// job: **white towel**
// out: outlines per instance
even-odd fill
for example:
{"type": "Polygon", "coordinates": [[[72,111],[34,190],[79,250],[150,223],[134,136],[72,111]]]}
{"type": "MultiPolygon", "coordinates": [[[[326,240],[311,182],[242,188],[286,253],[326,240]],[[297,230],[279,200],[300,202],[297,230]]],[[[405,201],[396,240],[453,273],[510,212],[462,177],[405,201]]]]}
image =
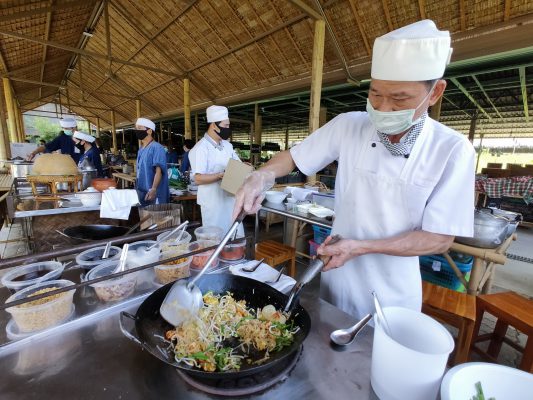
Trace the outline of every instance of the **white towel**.
{"type": "Polygon", "coordinates": [[[100,210],[100,218],[109,218],[127,220],[129,217],[131,207],[139,203],[137,192],[133,189],[108,189],[103,191],[103,192],[100,210]]]}
{"type": "MultiPolygon", "coordinates": [[[[252,273],[242,271],[242,268],[249,268],[255,266],[258,260],[252,260],[240,264],[232,265],[229,269],[232,274],[246,277],[263,282],[271,280],[275,280],[279,272],[265,263],[263,263],[252,273]]],[[[287,294],[296,282],[292,277],[286,275],[282,275],[279,281],[269,285],[279,291],[287,294]]]]}

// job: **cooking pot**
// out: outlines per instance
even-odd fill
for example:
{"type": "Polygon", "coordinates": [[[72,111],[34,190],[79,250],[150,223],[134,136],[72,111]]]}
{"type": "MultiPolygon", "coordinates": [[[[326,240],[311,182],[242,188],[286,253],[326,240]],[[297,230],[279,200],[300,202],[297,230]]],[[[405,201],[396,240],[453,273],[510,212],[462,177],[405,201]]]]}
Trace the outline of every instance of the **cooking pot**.
{"type": "Polygon", "coordinates": [[[33,162],[16,161],[11,163],[10,164],[11,175],[15,178],[23,178],[27,177],[28,174],[31,174],[33,167],[33,162]]]}
{"type": "Polygon", "coordinates": [[[107,239],[123,235],[130,229],[128,227],[111,225],[83,225],[79,226],[73,226],[65,228],[62,232],[56,231],[62,235],[65,236],[77,243],[98,240],[107,239]]]}
{"type": "Polygon", "coordinates": [[[458,236],[455,240],[459,243],[476,247],[485,248],[495,248],[501,245],[508,236],[508,231],[509,219],[494,215],[492,213],[479,210],[475,210],[474,217],[474,237],[462,237],[458,236]]]}

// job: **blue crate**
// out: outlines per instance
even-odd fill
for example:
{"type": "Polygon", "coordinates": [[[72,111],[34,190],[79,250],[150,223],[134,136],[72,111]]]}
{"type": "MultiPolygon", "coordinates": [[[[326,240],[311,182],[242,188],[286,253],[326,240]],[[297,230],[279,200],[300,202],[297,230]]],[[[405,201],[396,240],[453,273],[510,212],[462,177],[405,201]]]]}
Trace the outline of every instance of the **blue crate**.
{"type": "Polygon", "coordinates": [[[313,224],[314,238],[314,242],[319,245],[323,243],[330,234],[331,236],[331,228],[324,228],[314,225],[313,224]]]}
{"type": "MultiPolygon", "coordinates": [[[[423,280],[438,285],[460,292],[464,292],[467,290],[458,278],[445,258],[439,255],[419,256],[421,276],[423,280]],[[440,268],[440,270],[434,270],[440,268]]],[[[462,260],[467,262],[460,262],[453,260],[468,282],[473,263],[473,256],[464,260],[462,260]]]]}

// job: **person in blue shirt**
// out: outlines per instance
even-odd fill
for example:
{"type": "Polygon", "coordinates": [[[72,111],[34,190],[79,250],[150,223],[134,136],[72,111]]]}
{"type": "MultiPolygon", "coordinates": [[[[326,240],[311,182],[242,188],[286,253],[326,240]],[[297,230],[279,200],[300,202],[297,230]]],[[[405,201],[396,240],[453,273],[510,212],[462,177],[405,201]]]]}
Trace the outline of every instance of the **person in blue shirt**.
{"type": "Polygon", "coordinates": [[[76,131],[73,135],[73,140],[76,146],[79,150],[84,152],[79,159],[78,166],[79,168],[83,166],[84,161],[86,158],[97,171],[97,177],[103,177],[103,173],[101,161],[99,152],[96,147],[95,143],[95,138],[88,134],[82,132],[76,131]]]}
{"type": "Polygon", "coordinates": [[[167,144],[167,151],[166,156],[167,160],[167,164],[177,164],[178,162],[178,154],[175,148],[170,141],[167,144]]]}
{"type": "Polygon", "coordinates": [[[191,166],[190,167],[189,155],[189,151],[194,147],[195,143],[194,141],[190,139],[186,139],[184,142],[183,148],[184,152],[182,158],[182,162],[180,167],[180,171],[182,175],[189,171],[191,166]]]}
{"type": "Polygon", "coordinates": [[[144,118],[139,118],[136,122],[136,138],[142,142],[137,157],[137,190],[141,206],[156,204],[168,203],[170,199],[167,170],[166,167],[166,153],[164,147],[153,139],[153,135],[155,131],[155,124],[151,120],[144,118]]]}
{"type": "Polygon", "coordinates": [[[65,118],[60,120],[60,124],[63,129],[57,137],[43,146],[40,146],[28,155],[28,160],[32,160],[36,154],[44,152],[49,153],[60,150],[61,154],[67,154],[71,156],[77,164],[81,155],[81,151],[75,147],[72,137],[73,133],[77,130],[77,121],[73,118],[65,118]]]}

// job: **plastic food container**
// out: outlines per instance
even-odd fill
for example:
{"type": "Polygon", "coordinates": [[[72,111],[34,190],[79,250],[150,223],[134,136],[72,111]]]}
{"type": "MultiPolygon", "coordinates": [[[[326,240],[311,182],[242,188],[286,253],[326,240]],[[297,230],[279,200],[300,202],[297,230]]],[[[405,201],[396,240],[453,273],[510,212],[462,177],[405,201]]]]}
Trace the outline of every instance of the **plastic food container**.
{"type": "MultiPolygon", "coordinates": [[[[12,307],[7,308],[6,311],[12,314],[14,320],[20,332],[31,332],[45,329],[59,324],[70,316],[73,306],[73,297],[75,290],[53,295],[48,297],[31,302],[12,307]]],[[[14,294],[8,298],[6,302],[9,302],[45,293],[45,292],[74,285],[73,282],[66,280],[54,280],[50,281],[42,282],[26,288],[14,294]]]]}
{"type": "Polygon", "coordinates": [[[231,261],[240,260],[244,258],[246,246],[246,239],[243,239],[238,242],[224,246],[224,247],[220,254],[220,258],[224,260],[231,261]]]}
{"type": "Polygon", "coordinates": [[[282,203],[287,196],[287,194],[283,192],[277,191],[267,191],[265,194],[266,200],[271,203],[278,204],[282,203]]]}
{"type": "MultiPolygon", "coordinates": [[[[194,255],[191,262],[190,267],[196,270],[200,270],[204,267],[208,260],[211,255],[215,249],[194,255]]],[[[201,249],[218,245],[219,242],[215,241],[205,240],[198,240],[198,241],[190,243],[188,248],[188,252],[196,251],[201,249]]],[[[218,264],[218,258],[214,260],[214,263],[209,267],[214,269],[218,264]]]]}
{"type": "MultiPolygon", "coordinates": [[[[177,243],[175,240],[181,232],[181,231],[173,235],[169,238],[160,244],[161,249],[164,253],[164,251],[172,250],[176,252],[180,252],[184,253],[187,249],[192,237],[188,232],[184,232],[181,238],[177,243]]],[[[158,240],[165,234],[160,234],[157,238],[158,240]]]]}
{"type": "Polygon", "coordinates": [[[62,263],[54,261],[47,261],[45,262],[38,262],[17,267],[3,275],[1,281],[2,285],[8,288],[13,293],[40,282],[58,279],[61,275],[64,269],[64,267],[62,263]],[[49,272],[51,274],[45,277],[49,272]]]}
{"type": "Polygon", "coordinates": [[[217,241],[220,242],[224,235],[223,229],[218,227],[212,226],[203,226],[195,229],[194,233],[198,241],[203,240],[217,241]]]}
{"type": "MultiPolygon", "coordinates": [[[[137,273],[130,273],[117,278],[115,278],[91,284],[100,300],[107,302],[120,300],[128,297],[134,292],[137,281],[137,273]]],[[[85,278],[87,280],[91,280],[112,274],[117,266],[118,262],[117,260],[113,260],[101,264],[88,272],[85,278]]]]}
{"type": "MultiPolygon", "coordinates": [[[[190,271],[189,267],[192,261],[193,257],[185,257],[166,263],[162,264],[158,266],[154,267],[156,279],[157,282],[161,284],[166,284],[180,279],[185,278],[190,276],[190,271]]],[[[161,254],[160,259],[163,260],[177,256],[178,254],[172,251],[168,251],[161,254]]]]}
{"type": "Polygon", "coordinates": [[[76,263],[81,266],[87,269],[90,269],[104,262],[111,260],[117,259],[120,257],[121,249],[115,245],[110,247],[109,255],[107,259],[102,260],[102,256],[104,252],[106,246],[100,246],[85,251],[76,256],[76,263]]]}

